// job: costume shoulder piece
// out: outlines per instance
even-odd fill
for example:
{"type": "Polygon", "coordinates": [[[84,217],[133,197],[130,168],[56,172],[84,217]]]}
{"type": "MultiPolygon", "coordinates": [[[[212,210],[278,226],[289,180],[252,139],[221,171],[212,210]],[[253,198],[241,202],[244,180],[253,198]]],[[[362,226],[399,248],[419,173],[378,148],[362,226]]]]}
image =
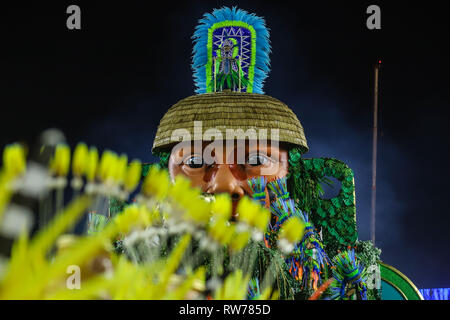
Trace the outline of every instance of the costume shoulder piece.
{"type": "Polygon", "coordinates": [[[264,19],[241,9],[224,7],[220,9],[216,9],[211,13],[206,13],[200,21],[193,36],[194,42],[192,66],[194,70],[194,77],[197,93],[208,93],[220,91],[227,89],[234,91],[263,94],[263,83],[270,70],[270,64],[269,55],[270,51],[269,32],[265,25],[264,19]]]}

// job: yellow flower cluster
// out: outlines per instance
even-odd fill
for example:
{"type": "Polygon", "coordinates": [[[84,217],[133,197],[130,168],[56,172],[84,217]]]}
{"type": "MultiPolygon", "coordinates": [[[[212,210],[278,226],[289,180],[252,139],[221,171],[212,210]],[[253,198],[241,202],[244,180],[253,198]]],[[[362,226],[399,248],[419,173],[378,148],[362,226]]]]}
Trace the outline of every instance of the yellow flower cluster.
{"type": "MultiPolygon", "coordinates": [[[[141,179],[142,165],[139,160],[134,160],[129,164],[127,155],[123,154],[119,156],[116,153],[109,150],[105,150],[100,157],[98,151],[94,146],[89,148],[83,143],[79,143],[76,147],[73,153],[72,164],[72,171],[74,178],[72,185],[75,189],[80,189],[82,185],[82,178],[86,177],[87,182],[87,193],[100,193],[106,195],[115,196],[121,199],[126,199],[130,193],[136,189],[141,179]]],[[[50,167],[53,173],[59,175],[67,175],[70,162],[70,149],[65,145],[57,145],[50,167]]]]}
{"type": "MultiPolygon", "coordinates": [[[[71,167],[74,179],[78,179],[76,189],[81,190],[80,184],[86,178],[87,184],[84,193],[74,199],[44,228],[31,239],[24,232],[14,245],[6,272],[0,276],[0,299],[180,299],[201,296],[199,290],[205,287],[205,267],[194,269],[188,265],[184,266],[185,275],[176,274],[190,245],[192,236],[200,236],[219,245],[226,246],[236,253],[249,245],[252,229],[265,232],[270,216],[269,212],[250,199],[244,198],[238,206],[239,216],[238,223],[230,223],[232,207],[229,194],[217,195],[211,203],[202,199],[200,190],[191,187],[189,180],[179,175],[172,183],[166,170],[153,166],[144,180],[138,201],[118,214],[99,232],[79,237],[68,247],[49,256],[58,239],[84,215],[99,196],[122,195],[119,190],[128,196],[140,183],[142,171],[141,161],[135,160],[129,163],[126,155],[119,156],[115,153],[107,150],[100,157],[96,148],[81,143],[76,146],[72,158],[68,145],[58,145],[49,164],[49,174],[58,177],[66,177],[71,167]],[[111,243],[118,235],[131,233],[137,230],[150,230],[161,227],[163,211],[167,223],[189,225],[180,233],[181,238],[168,255],[142,265],[133,264],[123,256],[116,256],[112,250],[111,243]],[[83,279],[81,290],[68,290],[66,281],[69,266],[79,266],[84,274],[91,275],[83,279]],[[92,263],[105,251],[113,266],[110,272],[97,274],[87,271],[92,263]],[[240,228],[239,223],[247,227],[240,228]]],[[[3,156],[3,167],[0,171],[0,217],[12,194],[11,181],[24,173],[26,169],[25,149],[18,144],[6,147],[3,156]]],[[[246,297],[249,275],[237,268],[215,292],[216,299],[242,299],[246,297]]]]}
{"type": "Polygon", "coordinates": [[[128,207],[100,232],[92,236],[86,236],[81,238],[70,248],[48,260],[46,256],[59,235],[81,215],[85,212],[91,202],[90,196],[82,196],[70,205],[44,230],[40,232],[30,241],[26,234],[22,235],[19,241],[15,244],[8,269],[0,284],[0,299],[74,299],[101,298],[103,293],[107,293],[107,298],[118,299],[158,299],[167,297],[180,298],[190,290],[194,280],[204,280],[204,270],[199,270],[185,280],[180,282],[178,287],[167,291],[172,276],[178,267],[182,257],[190,241],[190,235],[184,236],[168,258],[163,261],[156,261],[152,266],[138,266],[130,263],[123,258],[114,258],[114,274],[109,278],[102,275],[98,275],[82,283],[82,290],[70,290],[65,287],[66,267],[75,265],[82,266],[95,257],[119,233],[129,233],[134,227],[143,228],[150,225],[154,220],[154,215],[144,206],[137,205],[128,207]],[[159,275],[156,283],[154,275],[159,275]]]}

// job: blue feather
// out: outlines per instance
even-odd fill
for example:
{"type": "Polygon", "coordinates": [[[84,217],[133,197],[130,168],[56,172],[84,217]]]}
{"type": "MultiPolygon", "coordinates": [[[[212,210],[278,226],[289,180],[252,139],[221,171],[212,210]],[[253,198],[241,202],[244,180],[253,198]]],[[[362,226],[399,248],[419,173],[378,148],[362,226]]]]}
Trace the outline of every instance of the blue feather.
{"type": "Polygon", "coordinates": [[[263,88],[264,82],[270,71],[270,60],[269,56],[271,49],[269,38],[269,32],[265,24],[264,19],[253,14],[248,13],[244,10],[233,7],[224,7],[220,9],[216,9],[211,13],[205,13],[195,30],[193,37],[194,44],[192,61],[193,75],[196,88],[196,93],[206,93],[208,84],[207,73],[206,67],[208,62],[208,51],[207,47],[208,41],[208,30],[216,23],[224,21],[240,21],[252,26],[255,31],[256,37],[256,52],[250,53],[255,56],[253,88],[254,93],[264,94],[263,88]]]}

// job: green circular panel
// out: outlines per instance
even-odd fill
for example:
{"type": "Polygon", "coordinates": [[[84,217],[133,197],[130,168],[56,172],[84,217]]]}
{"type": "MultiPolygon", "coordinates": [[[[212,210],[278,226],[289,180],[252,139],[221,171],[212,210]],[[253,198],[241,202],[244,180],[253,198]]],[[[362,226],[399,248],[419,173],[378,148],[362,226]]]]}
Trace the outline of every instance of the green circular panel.
{"type": "Polygon", "coordinates": [[[405,298],[399,290],[387,282],[385,281],[381,281],[382,293],[382,300],[406,300],[405,298]]]}
{"type": "Polygon", "coordinates": [[[399,271],[393,267],[384,263],[380,262],[380,268],[382,284],[382,300],[423,300],[423,298],[419,291],[413,283],[403,274],[399,271]]]}

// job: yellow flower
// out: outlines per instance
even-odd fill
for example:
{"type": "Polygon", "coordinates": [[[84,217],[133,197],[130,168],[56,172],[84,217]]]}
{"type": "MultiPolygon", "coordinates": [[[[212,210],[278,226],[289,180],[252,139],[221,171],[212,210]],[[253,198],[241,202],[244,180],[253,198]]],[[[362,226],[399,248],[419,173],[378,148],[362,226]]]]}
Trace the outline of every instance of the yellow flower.
{"type": "Polygon", "coordinates": [[[252,226],[253,221],[259,210],[259,209],[255,202],[254,202],[247,197],[243,197],[238,203],[237,207],[237,211],[239,214],[239,220],[245,223],[250,226],[251,224],[252,226]]]}
{"type": "Polygon", "coordinates": [[[117,161],[117,165],[115,174],[115,178],[116,182],[120,185],[124,183],[126,177],[127,171],[128,162],[128,158],[126,154],[122,154],[118,159],[117,161]]]}
{"type": "Polygon", "coordinates": [[[184,216],[187,220],[191,220],[195,222],[195,223],[199,225],[204,226],[209,222],[210,218],[210,203],[207,202],[200,198],[195,198],[191,200],[190,204],[186,203],[184,204],[185,212],[184,216]]]}
{"type": "Polygon", "coordinates": [[[125,188],[128,192],[132,192],[137,186],[141,178],[142,170],[142,166],[140,161],[138,160],[133,160],[128,166],[126,173],[124,184],[125,188]]]}
{"type": "Polygon", "coordinates": [[[230,195],[227,193],[223,193],[218,195],[217,195],[212,203],[212,207],[211,210],[214,217],[214,218],[218,219],[229,220],[231,216],[232,206],[230,195]]]}
{"type": "Polygon", "coordinates": [[[9,177],[5,174],[3,170],[0,170],[0,221],[2,221],[2,217],[4,212],[4,208],[9,204],[10,199],[12,195],[12,191],[9,185],[11,177],[9,177]]]}
{"type": "Polygon", "coordinates": [[[243,249],[248,243],[251,237],[251,233],[248,231],[245,231],[241,232],[235,232],[233,235],[229,245],[230,249],[234,251],[239,251],[243,249]]]}
{"type": "Polygon", "coordinates": [[[208,232],[212,239],[223,245],[225,245],[229,244],[232,239],[234,235],[235,230],[235,226],[230,224],[227,220],[221,219],[219,219],[212,222],[208,229],[208,232]]]}
{"type": "Polygon", "coordinates": [[[102,155],[100,161],[98,172],[98,176],[103,182],[107,182],[114,181],[115,174],[117,171],[117,165],[118,159],[117,154],[111,151],[107,150],[105,150],[102,155]]]}
{"type": "Polygon", "coordinates": [[[87,169],[89,162],[89,151],[87,145],[83,143],[79,143],[76,147],[73,156],[72,169],[73,175],[77,177],[81,177],[87,170],[87,169]]]}
{"type": "Polygon", "coordinates": [[[98,159],[99,157],[97,149],[95,147],[91,147],[89,150],[87,167],[86,174],[88,181],[94,181],[96,175],[98,163],[98,159]]]}
{"type": "Polygon", "coordinates": [[[296,217],[292,217],[285,222],[284,222],[281,228],[280,238],[284,238],[285,239],[291,243],[295,243],[301,240],[302,237],[304,233],[305,226],[303,222],[300,218],[296,217]]]}
{"type": "Polygon", "coordinates": [[[270,212],[265,208],[255,201],[247,197],[243,197],[239,202],[237,207],[237,211],[239,214],[239,220],[245,223],[250,226],[258,229],[259,231],[264,232],[266,229],[269,222],[270,216],[270,212]]]}
{"type": "Polygon", "coordinates": [[[132,227],[138,226],[145,227],[151,225],[151,215],[150,211],[143,206],[139,205],[129,205],[124,209],[123,213],[119,214],[115,217],[113,222],[117,228],[118,232],[126,234],[130,231],[132,227]]]}
{"type": "Polygon", "coordinates": [[[60,176],[66,176],[69,170],[70,166],[70,147],[65,144],[58,144],[55,149],[55,152],[53,157],[50,163],[50,169],[55,175],[60,176]]]}
{"type": "Polygon", "coordinates": [[[257,216],[254,221],[254,225],[259,231],[264,232],[265,232],[267,228],[270,221],[270,215],[271,217],[270,211],[263,207],[261,207],[257,216]]]}
{"type": "Polygon", "coordinates": [[[166,196],[169,189],[170,183],[169,176],[167,170],[160,169],[156,166],[151,166],[151,167],[145,179],[142,187],[142,191],[146,196],[150,196],[154,197],[158,200],[163,200],[166,196]]]}
{"type": "Polygon", "coordinates": [[[242,300],[246,298],[249,280],[249,276],[244,276],[242,270],[238,269],[227,277],[221,287],[218,288],[215,293],[215,300],[242,300]]]}
{"type": "Polygon", "coordinates": [[[14,177],[19,175],[25,171],[26,165],[25,151],[23,147],[16,143],[17,144],[12,144],[5,147],[3,153],[3,168],[6,175],[10,175],[14,177]]]}
{"type": "Polygon", "coordinates": [[[169,193],[169,196],[175,199],[180,202],[189,201],[192,196],[196,197],[200,195],[200,194],[199,190],[192,188],[191,189],[190,183],[192,183],[188,179],[181,175],[177,175],[173,184],[169,190],[168,195],[169,193]]]}
{"type": "Polygon", "coordinates": [[[175,177],[175,182],[169,190],[168,194],[175,202],[179,209],[183,210],[183,218],[188,221],[193,222],[198,225],[204,226],[209,222],[211,213],[211,203],[201,199],[200,192],[199,188],[194,188],[190,186],[190,181],[186,178],[180,175],[175,177]]]}

